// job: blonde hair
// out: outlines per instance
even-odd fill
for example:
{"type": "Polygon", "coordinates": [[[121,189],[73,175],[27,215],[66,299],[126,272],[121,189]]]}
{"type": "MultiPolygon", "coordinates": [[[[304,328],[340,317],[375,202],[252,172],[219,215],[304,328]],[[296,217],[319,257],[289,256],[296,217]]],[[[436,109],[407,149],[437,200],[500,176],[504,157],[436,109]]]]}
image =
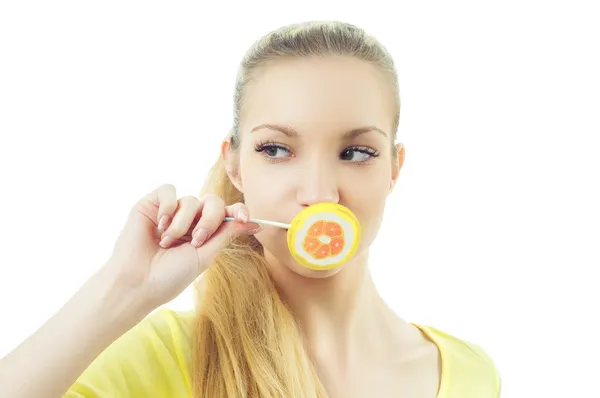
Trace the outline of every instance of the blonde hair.
{"type": "MultiPolygon", "coordinates": [[[[206,398],[235,397],[253,398],[328,397],[304,345],[302,335],[293,315],[281,299],[267,271],[261,245],[254,237],[242,237],[235,240],[221,252],[199,281],[197,287],[197,312],[192,344],[193,396],[206,398]]],[[[316,57],[330,55],[349,55],[371,63],[390,76],[391,91],[395,96],[397,111],[392,122],[394,136],[398,126],[400,105],[397,78],[392,58],[380,43],[356,26],[339,22],[308,22],[285,26],[264,36],[251,47],[242,60],[235,87],[233,127],[230,134],[232,151],[239,146],[239,117],[244,95],[244,90],[257,68],[282,57],[316,57]]],[[[233,186],[226,172],[224,161],[221,156],[211,170],[202,192],[218,194],[228,205],[244,201],[242,193],[233,186]]]]}

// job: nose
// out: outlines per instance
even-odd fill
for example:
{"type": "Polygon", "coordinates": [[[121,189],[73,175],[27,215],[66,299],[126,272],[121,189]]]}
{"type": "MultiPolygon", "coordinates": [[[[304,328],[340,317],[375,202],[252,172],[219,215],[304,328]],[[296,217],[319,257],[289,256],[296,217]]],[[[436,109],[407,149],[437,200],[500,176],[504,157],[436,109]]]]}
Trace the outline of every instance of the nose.
{"type": "Polygon", "coordinates": [[[305,206],[309,206],[317,203],[324,202],[339,203],[340,196],[339,193],[338,179],[336,173],[335,166],[313,160],[310,164],[303,165],[302,170],[298,178],[297,200],[300,205],[305,206]]]}

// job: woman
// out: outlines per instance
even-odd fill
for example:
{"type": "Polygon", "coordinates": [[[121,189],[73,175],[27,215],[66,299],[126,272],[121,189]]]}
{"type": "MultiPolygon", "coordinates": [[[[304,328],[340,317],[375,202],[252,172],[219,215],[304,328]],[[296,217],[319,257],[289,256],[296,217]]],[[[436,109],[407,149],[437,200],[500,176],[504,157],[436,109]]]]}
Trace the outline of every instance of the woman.
{"type": "Polygon", "coordinates": [[[284,27],[262,38],[245,56],[236,82],[233,127],[200,198],[177,198],[174,186],[163,185],[140,200],[133,208],[110,259],[52,319],[1,362],[0,396],[23,397],[298,397],[431,397],[492,398],[500,395],[500,378],[491,360],[481,348],[430,327],[410,324],[393,313],[380,298],[368,271],[368,251],[378,232],[387,198],[397,179],[405,157],[404,146],[395,143],[400,104],[394,62],[382,46],[355,26],[341,23],[307,23],[284,27]],[[337,202],[353,210],[363,227],[363,238],[357,254],[345,266],[329,271],[313,271],[296,264],[286,247],[285,230],[248,223],[249,217],[288,222],[303,208],[319,202],[337,202]],[[198,293],[197,308],[193,313],[179,313],[166,309],[152,311],[173,299],[195,280],[198,293]],[[234,222],[223,222],[225,216],[234,217],[234,222]]]}

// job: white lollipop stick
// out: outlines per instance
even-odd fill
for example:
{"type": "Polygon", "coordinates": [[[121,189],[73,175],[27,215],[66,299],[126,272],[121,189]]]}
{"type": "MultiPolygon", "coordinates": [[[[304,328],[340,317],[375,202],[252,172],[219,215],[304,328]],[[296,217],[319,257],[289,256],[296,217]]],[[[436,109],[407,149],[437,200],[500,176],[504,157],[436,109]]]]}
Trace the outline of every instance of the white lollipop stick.
{"type": "MultiPolygon", "coordinates": [[[[247,222],[253,223],[278,227],[286,229],[290,229],[290,224],[287,224],[273,221],[257,219],[250,218],[247,222]]],[[[225,217],[224,221],[234,221],[236,220],[232,217],[225,217]]]]}
{"type": "MultiPolygon", "coordinates": [[[[252,219],[252,218],[247,221],[251,223],[269,225],[286,229],[289,229],[292,225],[273,221],[257,219],[252,219]]],[[[181,241],[189,242],[193,239],[192,238],[184,235],[177,240],[181,241]]],[[[225,217],[224,220],[227,221],[237,221],[232,217],[225,217]]]]}

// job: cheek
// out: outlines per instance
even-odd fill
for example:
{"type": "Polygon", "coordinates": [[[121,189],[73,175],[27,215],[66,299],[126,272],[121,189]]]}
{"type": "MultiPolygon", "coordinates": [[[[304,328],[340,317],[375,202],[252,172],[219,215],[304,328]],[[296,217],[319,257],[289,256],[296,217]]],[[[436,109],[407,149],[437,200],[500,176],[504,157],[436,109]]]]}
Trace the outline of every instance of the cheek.
{"type": "Polygon", "coordinates": [[[340,181],[340,196],[348,200],[350,205],[361,209],[373,206],[377,207],[379,204],[384,203],[389,193],[391,178],[391,171],[386,168],[379,166],[360,166],[345,173],[343,181],[340,181]]]}
{"type": "Polygon", "coordinates": [[[374,169],[370,170],[362,170],[362,174],[356,173],[348,178],[341,187],[341,196],[346,203],[343,203],[352,209],[355,213],[361,224],[363,231],[363,241],[368,247],[375,238],[379,230],[384,212],[386,202],[389,192],[391,176],[391,172],[382,168],[374,169]]]}
{"type": "Polygon", "coordinates": [[[282,214],[282,203],[285,203],[285,196],[289,180],[273,174],[272,165],[267,164],[259,159],[249,159],[240,163],[240,178],[245,202],[249,209],[251,217],[267,219],[277,221],[284,221],[285,214],[282,214]]]}
{"type": "Polygon", "coordinates": [[[283,259],[290,255],[287,246],[287,230],[285,230],[280,228],[267,226],[264,230],[255,235],[256,238],[261,244],[266,251],[274,255],[276,258],[283,259]]]}
{"type": "Polygon", "coordinates": [[[263,195],[268,187],[268,179],[265,178],[265,172],[261,166],[251,155],[243,154],[240,159],[240,180],[245,198],[248,205],[252,202],[260,204],[261,195],[263,195]]]}

